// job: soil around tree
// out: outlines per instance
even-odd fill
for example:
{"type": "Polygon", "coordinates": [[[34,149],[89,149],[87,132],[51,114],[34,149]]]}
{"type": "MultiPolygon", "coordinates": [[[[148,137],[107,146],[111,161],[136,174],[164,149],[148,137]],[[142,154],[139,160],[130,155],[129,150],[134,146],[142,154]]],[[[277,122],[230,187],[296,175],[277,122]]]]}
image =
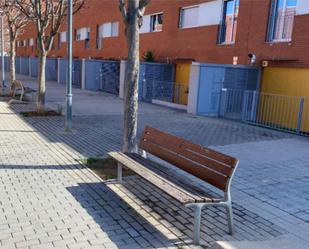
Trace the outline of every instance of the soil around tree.
{"type": "MultiPolygon", "coordinates": [[[[80,161],[104,180],[116,179],[117,177],[117,161],[111,158],[100,159],[98,158],[87,158],[89,159],[84,159],[80,161]]],[[[123,167],[122,174],[124,176],[128,176],[135,175],[135,173],[127,168],[123,167]]]]}

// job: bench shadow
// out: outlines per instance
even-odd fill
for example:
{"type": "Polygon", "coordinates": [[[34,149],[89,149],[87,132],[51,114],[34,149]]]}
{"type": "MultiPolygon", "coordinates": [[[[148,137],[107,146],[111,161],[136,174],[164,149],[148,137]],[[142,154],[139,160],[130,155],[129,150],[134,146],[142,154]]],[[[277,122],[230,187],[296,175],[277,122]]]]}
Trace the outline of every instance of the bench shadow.
{"type": "MultiPolygon", "coordinates": [[[[192,209],[187,208],[172,198],[143,179],[137,176],[125,177],[121,184],[111,181],[100,183],[93,183],[81,184],[77,187],[68,188],[68,190],[83,206],[88,212],[100,225],[103,231],[108,228],[99,211],[92,208],[87,203],[87,199],[86,195],[94,195],[96,200],[100,205],[100,209],[103,215],[110,215],[121,224],[124,219],[124,209],[129,219],[126,223],[132,221],[139,229],[139,233],[144,234],[150,234],[160,241],[165,241],[164,246],[173,246],[192,245],[194,213],[192,209]]],[[[225,209],[220,207],[208,207],[203,210],[201,229],[201,246],[208,248],[212,246],[216,241],[233,241],[254,240],[261,241],[280,236],[287,232],[269,221],[237,204],[233,204],[236,233],[232,236],[228,234],[228,229],[225,209]]],[[[160,244],[156,244],[155,248],[163,246],[160,244]]],[[[127,233],[127,227],[123,227],[125,233],[127,233]]]]}
{"type": "Polygon", "coordinates": [[[176,238],[172,239],[168,237],[168,235],[157,229],[155,225],[150,223],[137,209],[133,208],[131,200],[124,201],[124,196],[121,196],[111,189],[110,186],[118,185],[113,181],[105,181],[107,182],[95,183],[80,183],[76,186],[68,187],[66,188],[70,193],[81,205],[100,227],[103,232],[107,234],[109,239],[119,248],[130,246],[130,243],[140,244],[138,248],[146,248],[178,247],[180,248],[184,245],[183,238],[176,238]]]}

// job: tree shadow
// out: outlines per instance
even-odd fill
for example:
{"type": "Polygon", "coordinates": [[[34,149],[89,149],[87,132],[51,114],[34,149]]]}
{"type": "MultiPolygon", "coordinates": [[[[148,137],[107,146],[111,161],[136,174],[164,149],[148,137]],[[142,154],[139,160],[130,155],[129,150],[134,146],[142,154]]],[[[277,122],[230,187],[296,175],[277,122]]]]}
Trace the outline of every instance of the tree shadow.
{"type": "MultiPolygon", "coordinates": [[[[161,247],[165,245],[170,246],[180,241],[191,244],[193,221],[193,212],[181,205],[175,200],[142,179],[138,177],[128,177],[123,184],[116,184],[109,182],[98,183],[86,182],[80,183],[76,186],[66,188],[82,206],[95,220],[102,230],[106,232],[113,242],[120,246],[124,239],[134,239],[135,236],[145,238],[154,243],[151,247],[161,247]],[[120,227],[121,233],[126,235],[120,239],[115,230],[110,230],[109,221],[115,221],[120,227]],[[98,204],[94,209],[93,202],[98,204]]],[[[117,115],[76,117],[74,129],[70,134],[63,131],[64,123],[64,117],[23,118],[32,128],[43,136],[51,143],[63,143],[84,157],[95,156],[105,156],[106,152],[121,149],[121,117],[117,115]],[[108,125],[103,122],[107,118],[111,119],[108,125]]],[[[267,239],[281,235],[281,231],[270,222],[238,205],[234,205],[236,229],[241,232],[232,237],[227,234],[226,212],[221,208],[208,208],[204,210],[201,235],[203,242],[207,247],[217,240],[267,239]],[[268,231],[264,230],[266,225],[268,231]]],[[[71,169],[71,166],[44,165],[32,166],[14,165],[16,166],[4,166],[19,169],[51,169],[71,169]]],[[[13,112],[21,111],[21,107],[17,110],[12,107],[13,112]]],[[[144,125],[139,125],[139,135],[144,125]]],[[[83,165],[77,165],[77,169],[83,169],[83,165]]]]}

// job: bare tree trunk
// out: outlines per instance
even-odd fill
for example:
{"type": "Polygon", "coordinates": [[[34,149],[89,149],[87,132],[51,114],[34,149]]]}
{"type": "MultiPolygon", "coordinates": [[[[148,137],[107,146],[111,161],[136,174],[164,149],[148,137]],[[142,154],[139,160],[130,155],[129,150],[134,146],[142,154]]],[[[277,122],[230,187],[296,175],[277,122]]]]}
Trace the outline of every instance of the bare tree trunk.
{"type": "Polygon", "coordinates": [[[12,93],[13,81],[17,80],[16,79],[16,71],[15,67],[16,55],[16,41],[15,39],[11,39],[10,42],[10,86],[9,88],[10,94],[12,93]]]}
{"type": "Polygon", "coordinates": [[[139,0],[130,0],[128,8],[128,21],[126,27],[126,35],[128,47],[128,57],[125,76],[124,93],[124,121],[123,152],[137,152],[137,143],[136,138],[137,132],[138,110],[138,92],[139,70],[140,59],[139,58],[139,26],[138,15],[137,15],[139,0]]]}
{"type": "Polygon", "coordinates": [[[38,88],[37,111],[40,113],[44,111],[45,99],[45,92],[46,88],[45,83],[46,57],[47,57],[45,53],[39,53],[39,67],[38,84],[38,88]]]}

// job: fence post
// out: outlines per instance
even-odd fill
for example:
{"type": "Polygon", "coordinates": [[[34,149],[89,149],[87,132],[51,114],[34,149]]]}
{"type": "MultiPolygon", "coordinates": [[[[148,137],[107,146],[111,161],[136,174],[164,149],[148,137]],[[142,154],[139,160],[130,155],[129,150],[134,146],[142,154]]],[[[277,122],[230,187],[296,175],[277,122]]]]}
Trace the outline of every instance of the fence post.
{"type": "Polygon", "coordinates": [[[222,88],[220,98],[219,116],[220,117],[224,117],[225,115],[227,104],[227,90],[226,88],[222,88]]]}
{"type": "Polygon", "coordinates": [[[145,80],[145,75],[143,75],[142,84],[141,83],[142,91],[142,96],[141,100],[147,100],[147,91],[148,93],[146,78],[145,80]]]}
{"type": "Polygon", "coordinates": [[[301,98],[300,100],[300,104],[298,117],[297,130],[297,134],[300,134],[301,130],[302,119],[303,115],[304,103],[304,98],[301,98]]]}
{"type": "Polygon", "coordinates": [[[252,103],[251,114],[250,121],[255,121],[256,117],[257,103],[258,97],[258,93],[257,91],[253,91],[252,103]]]}
{"type": "Polygon", "coordinates": [[[57,83],[60,84],[61,82],[60,83],[61,80],[60,79],[61,75],[60,77],[61,67],[61,59],[59,56],[57,59],[57,83]]]}
{"type": "Polygon", "coordinates": [[[29,75],[31,78],[31,56],[28,57],[29,71],[29,75]]]}
{"type": "Polygon", "coordinates": [[[124,85],[125,75],[126,65],[126,61],[122,60],[121,59],[120,65],[120,69],[119,82],[120,80],[119,85],[119,97],[122,99],[124,96],[124,85]]]}
{"type": "Polygon", "coordinates": [[[249,93],[248,91],[244,91],[243,100],[242,106],[241,119],[243,122],[247,121],[247,117],[248,105],[249,97],[249,93]]]}
{"type": "Polygon", "coordinates": [[[82,59],[81,72],[81,89],[85,89],[85,80],[86,76],[85,73],[86,73],[85,68],[85,59],[82,59]]]}
{"type": "Polygon", "coordinates": [[[20,69],[19,74],[22,74],[22,58],[21,60],[22,56],[21,58],[20,56],[19,63],[20,67],[19,65],[20,69]]]}

